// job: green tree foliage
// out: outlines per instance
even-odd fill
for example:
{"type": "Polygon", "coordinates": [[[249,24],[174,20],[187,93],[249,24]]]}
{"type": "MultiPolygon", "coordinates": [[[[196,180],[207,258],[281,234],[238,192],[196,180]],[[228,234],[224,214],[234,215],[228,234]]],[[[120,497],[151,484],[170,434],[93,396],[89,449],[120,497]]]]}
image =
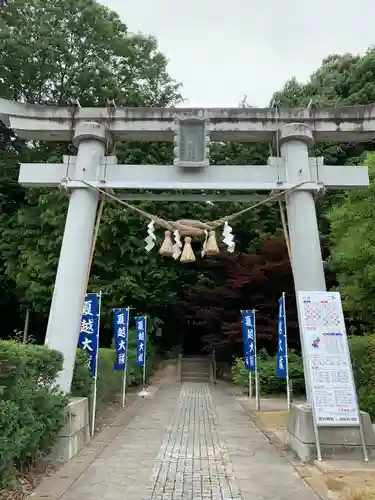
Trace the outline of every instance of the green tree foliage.
{"type": "MultiPolygon", "coordinates": [[[[356,165],[366,163],[369,167],[371,183],[370,188],[340,193],[327,193],[326,197],[317,204],[323,236],[329,235],[329,239],[324,239],[326,254],[330,253],[329,260],[330,269],[335,272],[338,283],[338,290],[342,293],[344,309],[348,315],[347,319],[353,332],[364,331],[372,331],[375,324],[375,309],[372,302],[375,281],[374,260],[375,241],[372,235],[374,196],[374,174],[375,160],[374,153],[370,153],[366,161],[366,152],[375,150],[372,142],[361,144],[316,144],[315,154],[323,155],[327,164],[339,164],[356,165]]],[[[375,102],[375,48],[370,48],[364,56],[354,56],[350,54],[332,55],[323,60],[321,67],[311,75],[310,80],[305,84],[300,84],[294,79],[289,80],[281,91],[273,96],[284,106],[306,106],[312,98],[319,106],[365,105],[375,102]]]]}
{"type": "MultiPolygon", "coordinates": [[[[157,50],[156,41],[152,38],[130,35],[116,14],[92,1],[82,2],[56,0],[46,3],[36,0],[13,0],[1,20],[0,63],[5,69],[0,85],[0,95],[4,97],[47,104],[67,104],[72,97],[77,97],[82,105],[106,105],[108,98],[115,98],[117,105],[152,105],[157,106],[172,105],[179,100],[179,88],[166,73],[166,60],[157,50]]],[[[104,292],[104,310],[110,310],[105,306],[130,304],[138,310],[159,316],[167,305],[172,306],[177,293],[199,282],[201,276],[194,268],[161,259],[156,250],[149,254],[144,251],[147,220],[142,220],[138,214],[109,201],[105,207],[96,248],[89,288],[104,292]]],[[[4,280],[8,280],[20,302],[45,319],[49,307],[62,237],[68,198],[65,192],[30,189],[25,193],[18,185],[18,198],[11,194],[4,201],[6,208],[1,224],[1,252],[3,256],[4,280]]],[[[8,172],[3,177],[16,179],[20,161],[60,162],[63,154],[75,152],[70,144],[16,141],[8,129],[3,128],[8,135],[3,141],[8,172]]],[[[182,203],[143,203],[137,204],[140,208],[168,219],[193,218],[208,221],[242,209],[243,205],[236,203],[219,205],[182,203]]],[[[272,232],[280,225],[278,215],[268,208],[262,208],[239,220],[235,230],[239,249],[246,250],[265,233],[272,232]]],[[[119,163],[143,164],[167,164],[172,162],[172,144],[118,143],[115,148],[119,163]]],[[[214,144],[211,151],[211,163],[248,164],[266,164],[267,147],[236,144],[214,144]]],[[[164,235],[160,231],[158,244],[164,235]]]]}
{"type": "MultiPolygon", "coordinates": [[[[306,107],[311,102],[319,107],[332,106],[365,105],[375,102],[375,48],[370,48],[364,56],[355,56],[351,54],[331,55],[324,59],[321,66],[311,76],[307,83],[301,85],[294,77],[287,81],[282,89],[274,94],[273,99],[285,107],[306,107]]],[[[358,157],[366,150],[373,150],[370,144],[361,145],[355,144],[317,144],[314,151],[317,156],[324,156],[326,164],[357,164],[358,157]]],[[[313,117],[314,108],[310,110],[313,117]]]]}
{"type": "MultiPolygon", "coordinates": [[[[82,106],[98,105],[106,106],[109,99],[115,99],[117,106],[172,106],[180,100],[180,88],[167,73],[165,57],[160,53],[155,38],[130,34],[118,15],[93,0],[10,0],[0,19],[0,97],[46,104],[67,105],[72,98],[78,98],[82,106]]],[[[66,143],[26,142],[15,137],[11,130],[0,123],[0,284],[3,292],[0,297],[0,311],[13,310],[12,323],[19,314],[14,302],[28,307],[44,321],[49,307],[62,237],[68,197],[65,192],[32,189],[24,190],[16,183],[20,162],[61,162],[63,154],[76,154],[73,145],[66,143]]],[[[147,222],[134,212],[108,201],[105,207],[92,269],[89,289],[104,291],[104,308],[114,305],[132,305],[140,312],[166,318],[166,306],[173,307],[190,288],[204,285],[215,286],[216,280],[200,263],[189,266],[160,258],[155,250],[148,255],[143,249],[147,222]]],[[[313,99],[321,106],[375,102],[375,51],[371,48],[363,57],[348,54],[328,56],[306,84],[292,78],[273,97],[284,106],[306,106],[313,99]]],[[[265,205],[248,213],[233,223],[237,247],[240,252],[259,251],[259,243],[265,236],[279,233],[280,221],[277,205],[265,205]]],[[[141,202],[138,207],[167,219],[192,218],[208,221],[242,209],[245,204],[167,203],[141,202]]],[[[263,144],[213,143],[210,154],[212,164],[266,164],[270,145],[263,144]]],[[[169,164],[172,160],[172,144],[122,142],[115,146],[119,163],[138,164],[169,164]]],[[[314,154],[324,156],[327,164],[357,164],[371,145],[316,144],[314,154]]],[[[329,235],[329,222],[324,215],[334,205],[340,205],[343,194],[329,194],[317,204],[323,236],[329,235]]],[[[159,231],[158,244],[164,235],[159,231]]],[[[195,242],[197,252],[201,243],[195,242]]],[[[241,106],[247,105],[245,98],[241,106]]]]}
{"type": "Polygon", "coordinates": [[[319,68],[312,74],[308,82],[304,84],[298,82],[295,77],[287,81],[282,89],[274,94],[273,99],[279,101],[282,106],[291,107],[306,107],[312,99],[320,106],[344,106],[360,104],[369,104],[375,102],[375,86],[374,82],[375,72],[375,48],[371,47],[364,56],[348,54],[340,55],[336,54],[326,57],[319,68]]]}
{"type": "MultiPolygon", "coordinates": [[[[17,100],[58,105],[67,104],[71,98],[78,98],[82,105],[106,105],[108,99],[115,99],[117,105],[140,106],[161,106],[173,104],[179,100],[179,87],[167,74],[165,57],[159,52],[155,38],[129,34],[126,27],[115,13],[93,1],[75,1],[55,0],[48,2],[37,0],[12,0],[0,20],[0,63],[2,70],[0,81],[0,96],[17,100]]],[[[75,152],[71,145],[52,143],[29,143],[15,139],[11,131],[2,125],[0,140],[0,176],[2,197],[1,230],[1,256],[5,257],[1,264],[5,272],[3,280],[12,293],[16,292],[22,302],[45,314],[49,305],[61,242],[68,197],[59,191],[28,190],[26,194],[15,182],[20,162],[47,161],[60,162],[63,154],[75,152]]],[[[141,295],[131,276],[137,274],[144,261],[150,262],[145,255],[135,262],[130,261],[134,252],[143,242],[145,230],[136,218],[128,218],[122,208],[108,205],[105,210],[94,270],[92,287],[103,285],[104,291],[116,289],[117,301],[131,288],[136,299],[141,295]],[[127,261],[121,264],[124,254],[127,261]]],[[[118,158],[127,163],[165,163],[170,151],[151,144],[142,145],[118,144],[118,158]]],[[[167,290],[163,289],[163,269],[154,269],[143,272],[153,282],[156,298],[160,289],[168,297],[167,290]]]]}
{"type": "MultiPolygon", "coordinates": [[[[351,54],[331,55],[324,59],[320,67],[311,76],[306,84],[299,83],[294,77],[287,81],[282,89],[273,95],[273,100],[279,102],[281,106],[290,107],[305,107],[312,103],[319,107],[332,106],[366,105],[375,102],[375,48],[371,47],[364,56],[355,56],[351,54]]],[[[372,144],[317,144],[314,151],[317,156],[324,156],[326,164],[357,164],[359,158],[364,151],[373,150],[372,144]]],[[[314,108],[310,110],[313,116],[314,108]]]]}
{"type": "Polygon", "coordinates": [[[157,49],[157,43],[154,38],[130,34],[116,13],[92,0],[52,0],[48,2],[41,0],[11,0],[0,21],[0,57],[2,72],[0,95],[12,99],[32,102],[64,105],[73,97],[78,97],[82,105],[107,105],[107,99],[115,99],[118,105],[136,106],[143,105],[163,106],[172,102],[177,98],[178,87],[169,77],[166,71],[166,59],[157,49]]]}
{"type": "MultiPolygon", "coordinates": [[[[371,47],[363,56],[348,54],[339,55],[335,54],[327,57],[323,60],[321,65],[311,76],[308,82],[301,84],[294,78],[290,79],[279,92],[275,93],[273,97],[281,106],[296,107],[305,107],[311,102],[319,107],[328,106],[366,105],[375,102],[375,48],[371,47]]],[[[373,143],[318,144],[314,147],[312,154],[324,157],[326,165],[362,165],[367,152],[375,150],[373,143]]],[[[328,258],[331,246],[335,247],[340,245],[340,241],[335,241],[337,230],[330,238],[330,218],[327,218],[327,213],[334,207],[338,207],[346,197],[345,193],[328,191],[325,197],[317,201],[317,210],[322,239],[324,257],[328,258]]],[[[337,266],[337,262],[331,269],[340,271],[337,278],[343,290],[346,286],[345,270],[337,266]]],[[[354,311],[353,306],[349,307],[349,303],[346,299],[344,304],[350,314],[354,311]]],[[[366,191],[362,191],[362,196],[366,197],[366,191]]],[[[312,117],[314,113],[314,106],[311,110],[312,117]]],[[[349,198],[353,195],[349,194],[349,198]]]]}
{"type": "Polygon", "coordinates": [[[374,228],[375,206],[375,153],[370,153],[366,162],[369,168],[370,182],[370,188],[346,192],[343,202],[332,207],[328,215],[331,227],[331,252],[329,264],[336,273],[339,284],[338,289],[342,294],[345,309],[356,322],[366,330],[375,325],[375,308],[373,297],[375,290],[375,232],[374,228]]]}
{"type": "MultiPolygon", "coordinates": [[[[306,107],[312,99],[321,106],[332,106],[354,104],[356,101],[347,102],[348,97],[352,95],[353,80],[353,75],[356,68],[361,59],[359,56],[354,56],[350,54],[339,55],[335,54],[327,57],[323,60],[321,65],[311,76],[308,82],[304,84],[298,82],[295,77],[287,81],[282,89],[274,94],[273,99],[279,101],[282,106],[291,107],[306,107]]],[[[370,51],[368,56],[373,57],[373,53],[370,51]]]]}

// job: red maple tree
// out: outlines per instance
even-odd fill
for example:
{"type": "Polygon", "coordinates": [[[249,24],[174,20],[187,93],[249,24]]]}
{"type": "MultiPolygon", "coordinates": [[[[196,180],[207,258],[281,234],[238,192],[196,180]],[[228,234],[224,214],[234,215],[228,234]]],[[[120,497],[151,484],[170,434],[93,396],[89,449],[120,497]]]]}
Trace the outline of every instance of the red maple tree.
{"type": "Polygon", "coordinates": [[[242,343],[241,324],[241,310],[250,309],[256,309],[256,322],[258,349],[265,348],[271,353],[276,350],[277,342],[277,331],[278,301],[283,291],[286,295],[288,342],[291,347],[299,346],[298,326],[292,272],[284,240],[276,237],[272,237],[262,242],[258,251],[251,254],[239,253],[223,253],[215,257],[205,259],[204,274],[210,278],[210,284],[206,286],[199,286],[193,287],[183,293],[179,302],[179,311],[188,319],[194,319],[205,323],[205,332],[202,338],[207,345],[207,350],[222,348],[238,351],[242,343]]]}

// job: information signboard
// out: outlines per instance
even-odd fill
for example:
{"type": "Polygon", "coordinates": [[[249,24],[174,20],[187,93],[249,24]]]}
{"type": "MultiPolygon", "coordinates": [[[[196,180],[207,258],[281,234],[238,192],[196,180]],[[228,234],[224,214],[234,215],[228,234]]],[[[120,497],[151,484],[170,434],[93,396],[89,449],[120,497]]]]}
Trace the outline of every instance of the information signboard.
{"type": "Polygon", "coordinates": [[[336,292],[297,292],[297,298],[300,322],[301,334],[304,350],[304,355],[311,394],[311,402],[314,407],[314,413],[317,426],[360,426],[358,407],[343,313],[340,294],[336,292]]]}

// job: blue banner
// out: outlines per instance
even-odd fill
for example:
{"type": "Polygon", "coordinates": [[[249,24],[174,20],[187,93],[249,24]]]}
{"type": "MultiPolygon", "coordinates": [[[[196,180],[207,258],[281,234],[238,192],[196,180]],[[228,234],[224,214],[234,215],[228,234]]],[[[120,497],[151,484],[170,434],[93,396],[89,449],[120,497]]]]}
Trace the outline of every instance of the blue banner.
{"type": "Polygon", "coordinates": [[[87,363],[91,376],[94,378],[97,374],[98,357],[99,337],[99,327],[100,305],[100,295],[95,293],[86,294],[82,313],[80,330],[79,334],[78,347],[87,353],[87,363]]]}
{"type": "Polygon", "coordinates": [[[146,345],[147,334],[146,317],[137,317],[136,320],[136,366],[144,366],[145,361],[146,345]]]}
{"type": "Polygon", "coordinates": [[[255,319],[255,315],[254,311],[242,311],[242,328],[244,351],[244,360],[245,368],[251,372],[256,372],[256,338],[255,319]]]}
{"type": "Polygon", "coordinates": [[[279,300],[278,328],[278,339],[277,356],[276,373],[276,377],[286,379],[287,377],[287,348],[286,335],[285,312],[285,299],[284,294],[279,300]]]}
{"type": "Polygon", "coordinates": [[[129,309],[113,309],[114,317],[114,338],[115,344],[116,360],[114,364],[114,370],[122,371],[126,370],[127,360],[128,335],[129,319],[129,309]]]}

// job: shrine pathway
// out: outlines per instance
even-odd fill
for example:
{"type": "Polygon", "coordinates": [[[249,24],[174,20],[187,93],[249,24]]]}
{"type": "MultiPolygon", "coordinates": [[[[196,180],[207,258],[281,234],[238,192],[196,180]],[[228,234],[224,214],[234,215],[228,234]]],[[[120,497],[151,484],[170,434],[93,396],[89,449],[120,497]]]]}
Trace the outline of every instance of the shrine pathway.
{"type": "Polygon", "coordinates": [[[186,383],[181,386],[162,387],[144,404],[139,413],[63,495],[62,500],[90,500],[94,499],[113,500],[209,500],[275,500],[301,500],[317,500],[316,496],[297,474],[292,465],[287,462],[252,423],[242,408],[230,393],[220,388],[201,383],[186,383]]]}

